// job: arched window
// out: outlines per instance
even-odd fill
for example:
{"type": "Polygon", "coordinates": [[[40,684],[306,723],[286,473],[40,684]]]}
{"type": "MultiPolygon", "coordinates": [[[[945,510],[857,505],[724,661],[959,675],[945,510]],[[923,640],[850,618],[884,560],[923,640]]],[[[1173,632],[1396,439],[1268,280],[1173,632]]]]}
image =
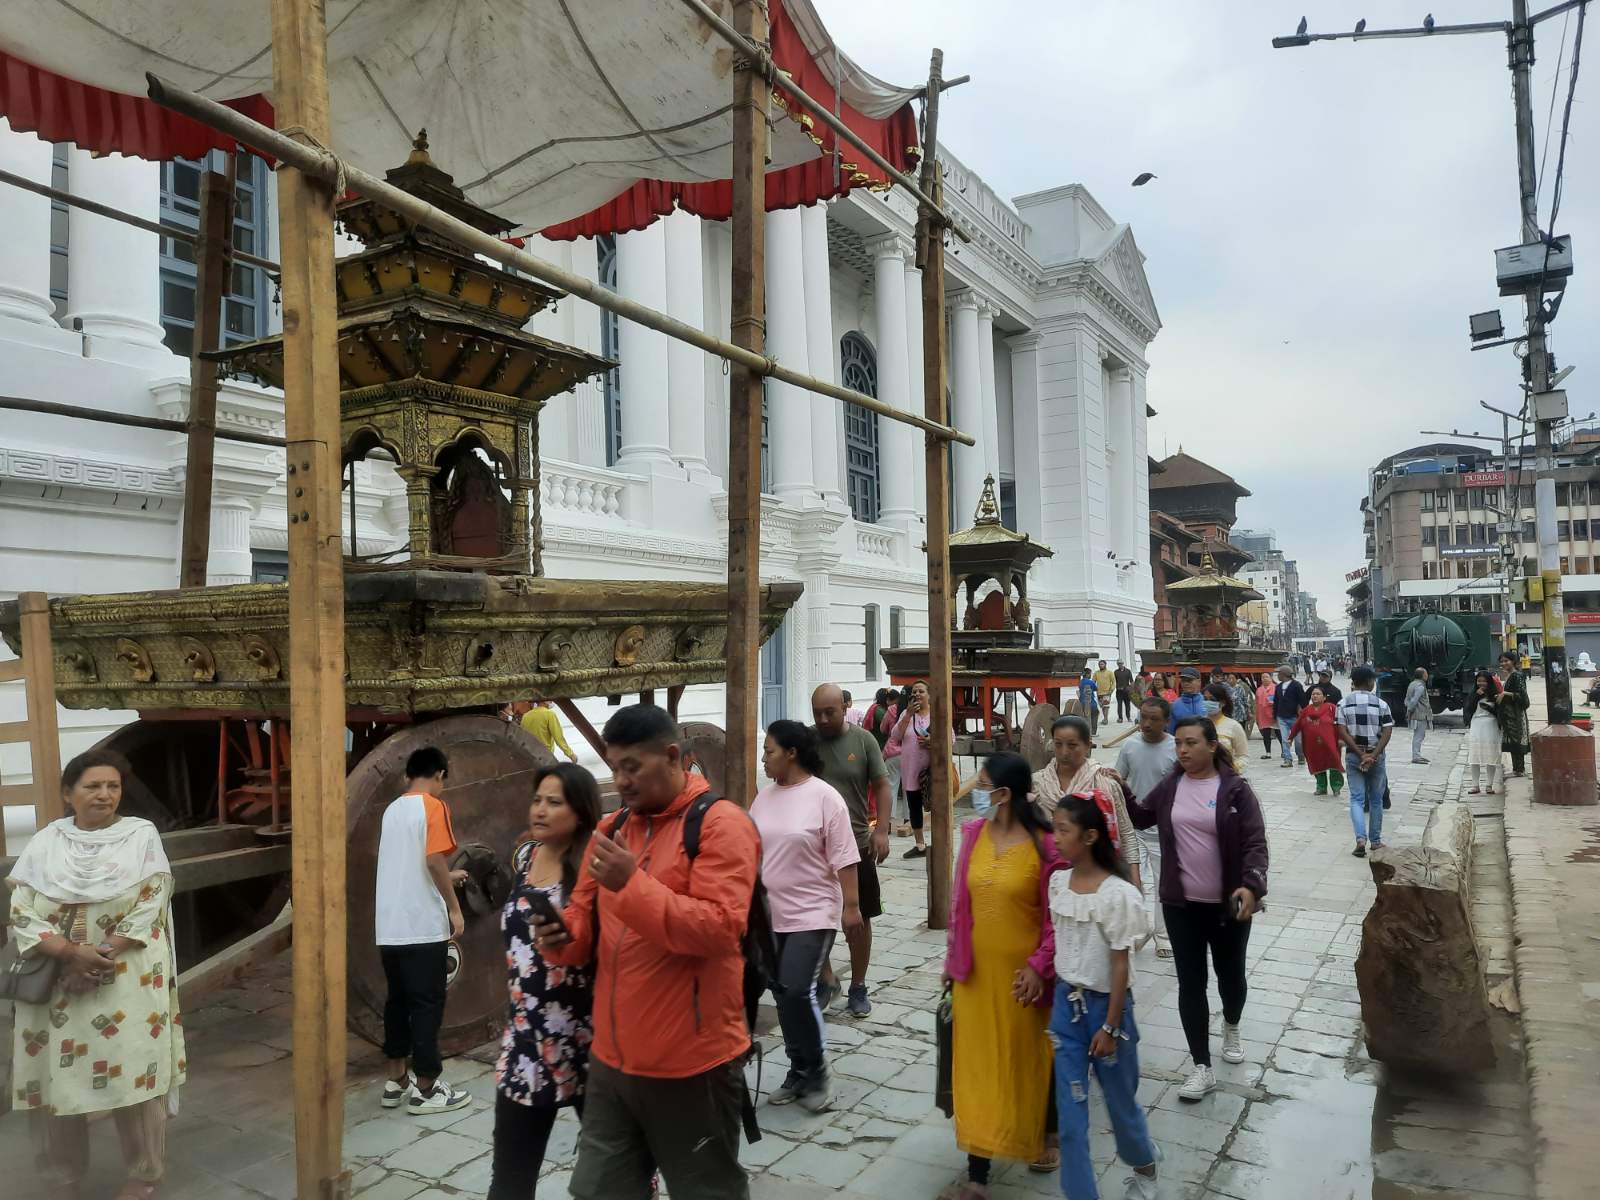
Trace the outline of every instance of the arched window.
{"type": "MultiPolygon", "coordinates": [[[[620,364],[606,373],[603,379],[605,415],[606,465],[614,465],[620,455],[622,435],[620,364]]],[[[617,291],[617,243],[615,234],[604,234],[596,239],[597,256],[597,282],[612,291],[617,291]]],[[[601,326],[601,356],[614,361],[619,359],[618,315],[603,308],[600,312],[601,326]]]]}
{"type": "MultiPolygon", "coordinates": [[[[848,497],[853,516],[858,521],[872,523],[878,521],[880,488],[878,414],[847,402],[844,407],[844,431],[848,497]]],[[[841,340],[842,386],[877,397],[876,357],[873,348],[859,332],[851,331],[841,340]]]]}

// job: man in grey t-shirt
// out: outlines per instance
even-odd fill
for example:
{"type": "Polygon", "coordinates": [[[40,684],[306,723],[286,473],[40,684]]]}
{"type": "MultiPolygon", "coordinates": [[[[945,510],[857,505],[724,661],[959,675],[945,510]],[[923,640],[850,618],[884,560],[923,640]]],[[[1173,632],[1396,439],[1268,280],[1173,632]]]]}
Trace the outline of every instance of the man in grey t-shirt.
{"type": "MultiPolygon", "coordinates": [[[[1115,767],[1133,798],[1142,799],[1177,766],[1175,739],[1167,731],[1171,705],[1162,697],[1153,693],[1140,704],[1137,736],[1124,740],[1115,767]]],[[[1153,826],[1133,835],[1141,838],[1146,860],[1141,879],[1159,957],[1170,957],[1159,898],[1161,855],[1158,829],[1153,826]]]]}

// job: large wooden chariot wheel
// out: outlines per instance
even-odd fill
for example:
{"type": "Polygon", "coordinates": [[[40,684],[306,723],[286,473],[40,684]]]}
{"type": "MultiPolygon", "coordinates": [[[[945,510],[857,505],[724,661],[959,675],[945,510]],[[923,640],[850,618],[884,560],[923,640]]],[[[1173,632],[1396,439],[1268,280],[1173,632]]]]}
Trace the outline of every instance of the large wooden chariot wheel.
{"type": "MultiPolygon", "coordinates": [[[[710,722],[692,721],[680,725],[680,744],[686,756],[688,769],[705,777],[716,794],[726,795],[726,734],[720,726],[710,722]]],[[[737,802],[747,805],[754,797],[731,797],[737,802]]]]}
{"type": "Polygon", "coordinates": [[[1054,755],[1051,727],[1061,714],[1053,704],[1046,702],[1032,705],[1022,727],[1018,749],[1033,770],[1038,771],[1053,761],[1054,755]]]}
{"type": "Polygon", "coordinates": [[[506,1018],[508,990],[500,917],[505,887],[510,883],[512,852],[525,829],[537,771],[556,762],[548,748],[516,724],[485,715],[455,715],[407,727],[382,740],[349,774],[347,789],[348,864],[347,868],[348,1010],[351,1029],[374,1044],[382,1042],[382,1013],[387,986],[374,937],[375,873],[383,810],[404,791],[406,759],[417,749],[434,745],[449,757],[449,773],[444,796],[460,852],[454,863],[474,872],[463,901],[464,934],[450,943],[447,1000],[440,1041],[445,1053],[460,1053],[499,1036],[506,1018]]]}

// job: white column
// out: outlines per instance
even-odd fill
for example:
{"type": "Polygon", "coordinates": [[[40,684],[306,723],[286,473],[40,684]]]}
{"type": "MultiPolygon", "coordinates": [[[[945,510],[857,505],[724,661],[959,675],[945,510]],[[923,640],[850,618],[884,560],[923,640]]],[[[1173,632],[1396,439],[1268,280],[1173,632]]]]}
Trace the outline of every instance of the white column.
{"type": "Polygon", "coordinates": [[[1000,475],[998,433],[998,411],[994,357],[994,326],[995,308],[988,301],[980,301],[978,312],[978,344],[981,385],[981,410],[983,429],[984,470],[986,474],[993,477],[998,485],[1000,475]]]}
{"type": "MultiPolygon", "coordinates": [[[[207,565],[207,585],[220,585],[250,583],[253,576],[253,557],[250,542],[250,527],[254,509],[248,496],[228,493],[220,486],[213,497],[207,565]]],[[[348,504],[344,508],[344,543],[348,546],[348,504]]]]}
{"type": "MultiPolygon", "coordinates": [[[[3,224],[3,234],[0,238],[0,316],[34,323],[54,325],[53,303],[50,297],[50,241],[51,203],[48,198],[7,186],[0,186],[0,220],[3,224]]],[[[0,168],[47,186],[52,176],[52,145],[29,133],[13,133],[5,120],[0,118],[0,168]]]]}
{"type": "MultiPolygon", "coordinates": [[[[571,406],[569,454],[572,461],[593,466],[606,465],[604,380],[597,377],[578,383],[568,402],[571,406]]],[[[560,302],[570,321],[571,345],[598,355],[601,347],[601,310],[590,302],[570,295],[560,302]]],[[[598,280],[598,246],[592,238],[579,238],[570,243],[569,259],[573,272],[590,280],[598,280]]]]}
{"type": "Polygon", "coordinates": [[[1135,461],[1132,411],[1133,401],[1132,374],[1126,366],[1116,366],[1109,371],[1106,410],[1106,448],[1111,459],[1108,472],[1108,506],[1111,520],[1110,547],[1120,561],[1137,555],[1135,516],[1137,504],[1135,472],[1140,464],[1135,461]]]}
{"type": "Polygon", "coordinates": [[[958,530],[971,524],[982,489],[987,457],[982,406],[983,396],[977,295],[969,290],[954,297],[952,325],[952,397],[953,417],[956,427],[974,437],[977,444],[971,447],[953,444],[952,491],[955,511],[954,526],[958,530]]]}
{"type": "MultiPolygon", "coordinates": [[[[922,281],[922,272],[915,265],[914,255],[906,258],[904,277],[907,343],[908,381],[908,409],[922,416],[926,414],[922,281]]],[[[925,440],[920,431],[909,431],[911,437],[912,448],[913,508],[921,513],[926,507],[926,471],[925,440]]]]}
{"type": "MultiPolygon", "coordinates": [[[[706,454],[706,419],[704,353],[694,346],[674,339],[668,342],[668,379],[669,445],[672,457],[692,475],[709,476],[706,454]]],[[[666,283],[666,312],[675,318],[698,329],[704,327],[704,291],[700,217],[680,209],[665,217],[666,283]]]]}
{"type": "MultiPolygon", "coordinates": [[[[621,470],[647,474],[671,465],[667,387],[669,374],[669,338],[623,318],[618,324],[621,398],[621,450],[616,467],[621,470]]],[[[664,223],[657,221],[644,229],[617,236],[617,283],[619,294],[661,312],[667,306],[667,273],[664,223]]]]}
{"type": "MultiPolygon", "coordinates": [[[[808,357],[812,374],[825,382],[836,383],[837,344],[832,323],[831,281],[826,206],[819,203],[801,209],[804,270],[804,286],[808,357]]],[[[843,426],[839,400],[813,394],[811,435],[812,463],[816,487],[826,503],[842,502],[840,470],[843,426]]]]}
{"type": "MultiPolygon", "coordinates": [[[[766,221],[766,352],[786,367],[809,374],[802,224],[799,209],[769,211],[766,221]]],[[[795,504],[803,504],[814,488],[811,431],[811,396],[807,391],[768,378],[767,387],[770,474],[774,494],[795,504]]]]}
{"type": "MultiPolygon", "coordinates": [[[[76,322],[87,339],[99,338],[153,348],[161,347],[159,238],[154,234],[75,208],[70,213],[68,271],[68,323],[76,322]]],[[[74,196],[107,204],[151,221],[160,220],[160,168],[158,163],[116,154],[97,157],[75,147],[68,154],[68,188],[74,196]]],[[[92,356],[96,348],[92,340],[85,347],[92,356]]]]}
{"type": "MultiPolygon", "coordinates": [[[[900,236],[893,233],[867,241],[867,250],[874,258],[874,290],[877,345],[878,399],[900,410],[909,410],[910,372],[907,344],[906,245],[900,236]]],[[[911,427],[880,417],[878,428],[879,442],[881,519],[888,524],[910,524],[918,510],[913,492],[915,445],[911,427]]]]}

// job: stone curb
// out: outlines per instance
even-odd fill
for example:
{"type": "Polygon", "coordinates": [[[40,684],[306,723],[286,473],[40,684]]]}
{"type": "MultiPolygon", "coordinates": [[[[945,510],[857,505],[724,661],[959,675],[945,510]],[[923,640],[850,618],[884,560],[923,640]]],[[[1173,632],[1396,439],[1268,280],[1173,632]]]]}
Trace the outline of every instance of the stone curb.
{"type": "Polygon", "coordinates": [[[1560,890],[1545,860],[1545,841],[1525,826],[1531,824],[1532,777],[1506,780],[1505,819],[1513,914],[1513,956],[1523,1032],[1536,1198],[1540,1200],[1565,1200],[1593,1193],[1595,1156],[1592,1138],[1594,1115],[1600,1112],[1600,1034],[1587,1027],[1582,1019],[1584,1001],[1556,913],[1560,890]]]}

